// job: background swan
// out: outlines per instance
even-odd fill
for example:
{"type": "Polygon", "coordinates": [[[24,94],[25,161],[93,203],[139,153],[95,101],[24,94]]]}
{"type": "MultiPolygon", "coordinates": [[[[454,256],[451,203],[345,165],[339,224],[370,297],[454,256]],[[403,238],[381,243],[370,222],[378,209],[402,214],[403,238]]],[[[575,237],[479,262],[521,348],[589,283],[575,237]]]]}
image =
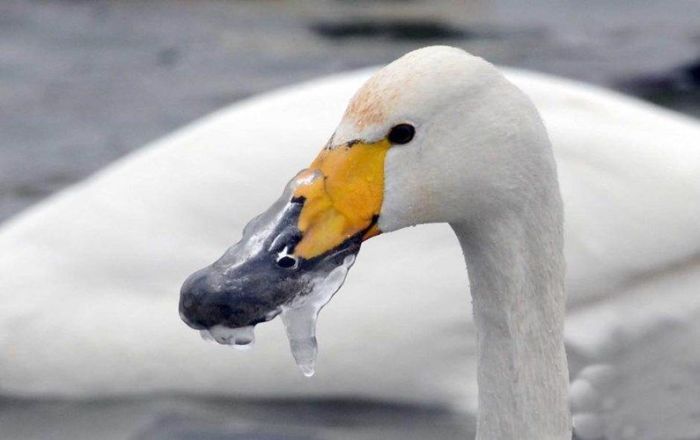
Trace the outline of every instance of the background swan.
{"type": "MultiPolygon", "coordinates": [[[[278,189],[293,171],[303,167],[335,125],[349,96],[369,74],[365,71],[298,86],[237,105],[152,146],[7,223],[0,235],[1,339],[0,387],[8,394],[95,396],[165,390],[258,396],[339,395],[465,405],[472,401],[474,381],[464,380],[464,373],[473,372],[472,343],[463,333],[472,327],[461,285],[466,281],[457,244],[445,226],[421,227],[422,233],[396,233],[366,247],[345,289],[325,311],[319,325],[322,344],[318,377],[311,383],[299,377],[286,350],[282,330],[273,324],[258,332],[258,347],[246,356],[206,345],[179,323],[175,308],[179,280],[220,253],[222,245],[238,236],[243,223],[277,196],[278,189]],[[435,315],[407,314],[433,304],[436,298],[426,292],[435,289],[452,293],[435,315]],[[382,260],[382,277],[372,276],[373,262],[382,260]],[[270,141],[270,133],[284,137],[284,145],[270,141]],[[404,277],[405,272],[426,274],[418,279],[404,277]],[[362,310],[363,314],[350,316],[348,310],[362,310]],[[353,338],[342,337],[352,327],[353,338]]],[[[633,338],[662,317],[693,313],[699,307],[693,286],[700,276],[693,259],[698,249],[699,154],[695,146],[699,128],[693,121],[605,91],[544,76],[508,71],[509,78],[533,98],[547,124],[555,148],[567,214],[567,250],[572,318],[568,330],[569,344],[594,357],[603,343],[614,344],[619,330],[633,338]]]]}

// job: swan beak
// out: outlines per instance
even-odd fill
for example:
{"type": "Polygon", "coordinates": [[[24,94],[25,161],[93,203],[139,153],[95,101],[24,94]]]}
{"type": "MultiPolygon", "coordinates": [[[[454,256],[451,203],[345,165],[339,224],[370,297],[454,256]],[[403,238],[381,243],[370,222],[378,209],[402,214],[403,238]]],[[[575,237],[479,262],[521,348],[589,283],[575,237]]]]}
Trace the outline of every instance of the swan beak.
{"type": "Polygon", "coordinates": [[[352,261],[360,248],[361,242],[380,233],[377,223],[383,199],[384,181],[384,160],[391,143],[383,140],[373,143],[352,142],[330,148],[324,148],[308,169],[302,171],[289,183],[281,197],[267,211],[255,218],[245,227],[241,241],[229,248],[219,260],[191,275],[182,286],[180,298],[180,314],[183,321],[193,328],[202,330],[221,325],[230,328],[248,327],[271,319],[299,298],[309,294],[315,284],[326,278],[336,269],[352,261]]]}
{"type": "Polygon", "coordinates": [[[302,238],[294,249],[294,254],[301,258],[310,259],[328,252],[352,237],[360,237],[363,241],[381,233],[377,224],[383,200],[384,182],[384,163],[386,154],[391,144],[385,140],[373,143],[351,142],[338,146],[324,148],[308,169],[298,174],[295,180],[301,183],[294,190],[294,197],[303,203],[298,225],[302,238]],[[312,179],[314,173],[322,178],[312,179]]]}

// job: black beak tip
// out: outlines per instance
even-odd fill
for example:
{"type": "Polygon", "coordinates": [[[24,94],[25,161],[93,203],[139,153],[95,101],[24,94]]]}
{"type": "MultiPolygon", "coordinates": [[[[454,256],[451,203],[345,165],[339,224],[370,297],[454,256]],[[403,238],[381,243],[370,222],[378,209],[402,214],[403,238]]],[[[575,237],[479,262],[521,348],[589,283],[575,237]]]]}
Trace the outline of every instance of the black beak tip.
{"type": "MultiPolygon", "coordinates": [[[[220,289],[215,287],[222,283],[212,283],[212,279],[218,279],[217,275],[211,268],[207,267],[194,273],[187,278],[183,284],[180,291],[179,312],[181,319],[190,327],[196,330],[208,329],[217,325],[233,328],[245,327],[269,320],[269,315],[276,310],[276,306],[258,295],[247,292],[238,288],[220,289]]],[[[251,292],[258,292],[255,288],[251,292]]]]}
{"type": "Polygon", "coordinates": [[[182,320],[193,329],[200,330],[207,328],[206,317],[202,305],[204,297],[208,294],[207,278],[207,274],[204,269],[194,273],[187,278],[180,289],[179,313],[182,320]]]}

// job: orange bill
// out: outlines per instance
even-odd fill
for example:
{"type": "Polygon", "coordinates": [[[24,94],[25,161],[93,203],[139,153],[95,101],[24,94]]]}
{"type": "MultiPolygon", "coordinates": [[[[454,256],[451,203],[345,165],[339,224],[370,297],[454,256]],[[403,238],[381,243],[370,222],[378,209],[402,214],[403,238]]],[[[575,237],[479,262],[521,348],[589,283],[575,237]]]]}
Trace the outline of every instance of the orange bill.
{"type": "Polygon", "coordinates": [[[352,142],[332,148],[324,148],[307,170],[303,171],[298,177],[304,178],[304,173],[320,172],[324,178],[313,179],[308,185],[300,185],[294,192],[294,198],[303,198],[303,205],[298,222],[298,228],[302,233],[302,238],[295,247],[294,254],[299,257],[310,259],[323,254],[335,248],[354,236],[361,234],[363,240],[381,233],[376,223],[382,206],[384,186],[384,164],[386,155],[391,145],[388,140],[383,139],[374,143],[352,142]]]}

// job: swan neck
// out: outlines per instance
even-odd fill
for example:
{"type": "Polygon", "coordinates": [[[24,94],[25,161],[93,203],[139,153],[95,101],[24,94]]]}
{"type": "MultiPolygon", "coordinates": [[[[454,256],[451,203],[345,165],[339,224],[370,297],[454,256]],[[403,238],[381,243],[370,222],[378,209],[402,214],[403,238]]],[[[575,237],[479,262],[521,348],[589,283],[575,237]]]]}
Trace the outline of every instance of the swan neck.
{"type": "Polygon", "coordinates": [[[557,191],[540,203],[534,203],[532,208],[475,225],[452,225],[460,241],[468,268],[477,331],[479,403],[477,440],[571,440],[571,423],[567,399],[569,377],[563,338],[565,308],[561,202],[557,191]]]}

